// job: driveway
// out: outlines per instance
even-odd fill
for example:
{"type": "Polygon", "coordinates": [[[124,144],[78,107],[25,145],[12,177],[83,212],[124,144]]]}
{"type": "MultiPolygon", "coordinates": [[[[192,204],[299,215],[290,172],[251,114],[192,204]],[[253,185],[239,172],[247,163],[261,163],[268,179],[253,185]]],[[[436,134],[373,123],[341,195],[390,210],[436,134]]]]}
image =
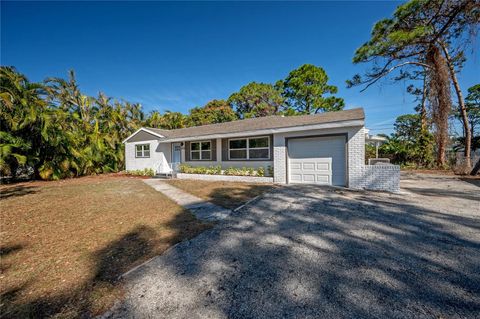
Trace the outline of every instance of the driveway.
{"type": "Polygon", "coordinates": [[[431,177],[405,176],[402,184],[406,193],[394,194],[349,191],[325,187],[303,186],[283,187],[251,204],[214,228],[189,241],[181,243],[143,267],[129,274],[126,279],[127,293],[126,300],[107,316],[114,318],[364,318],[480,318],[480,188],[473,184],[450,178],[446,180],[431,177]]]}

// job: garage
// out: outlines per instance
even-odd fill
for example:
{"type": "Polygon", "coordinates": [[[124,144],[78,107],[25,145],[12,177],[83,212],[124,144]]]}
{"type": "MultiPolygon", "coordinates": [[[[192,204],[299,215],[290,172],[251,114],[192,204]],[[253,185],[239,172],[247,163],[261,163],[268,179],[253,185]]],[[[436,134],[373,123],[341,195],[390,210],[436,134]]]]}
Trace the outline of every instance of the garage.
{"type": "Polygon", "coordinates": [[[343,134],[338,136],[310,137],[306,138],[288,138],[288,179],[289,183],[317,184],[342,186],[346,186],[346,138],[343,134]]]}

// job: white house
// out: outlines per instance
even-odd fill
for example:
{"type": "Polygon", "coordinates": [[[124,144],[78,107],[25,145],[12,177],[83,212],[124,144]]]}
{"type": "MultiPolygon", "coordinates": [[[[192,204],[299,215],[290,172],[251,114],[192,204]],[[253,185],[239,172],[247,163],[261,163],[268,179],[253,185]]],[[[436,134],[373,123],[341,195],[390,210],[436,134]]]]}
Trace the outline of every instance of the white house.
{"type": "Polygon", "coordinates": [[[273,183],[297,183],[318,184],[397,191],[399,182],[399,167],[391,165],[365,165],[365,133],[363,108],[312,115],[292,116],[272,116],[240,120],[223,123],[171,130],[148,128],[139,129],[125,140],[125,152],[126,170],[152,168],[158,173],[166,173],[175,169],[180,162],[194,166],[205,166],[220,165],[225,169],[229,167],[264,167],[266,171],[273,171],[273,183]]]}

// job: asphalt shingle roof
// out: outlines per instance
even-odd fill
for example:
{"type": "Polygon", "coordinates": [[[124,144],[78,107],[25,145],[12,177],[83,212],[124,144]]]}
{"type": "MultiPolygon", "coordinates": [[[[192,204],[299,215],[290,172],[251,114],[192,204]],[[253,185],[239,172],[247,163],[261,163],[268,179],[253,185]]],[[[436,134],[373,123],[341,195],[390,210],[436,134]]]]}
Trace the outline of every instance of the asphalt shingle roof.
{"type": "Polygon", "coordinates": [[[245,132],[260,130],[284,128],[311,125],[326,123],[354,120],[363,120],[365,117],[363,108],[355,108],[355,109],[317,114],[313,115],[287,116],[271,116],[247,119],[215,124],[170,130],[151,128],[146,128],[149,130],[164,136],[168,139],[173,139],[194,137],[218,134],[223,134],[245,132]]]}

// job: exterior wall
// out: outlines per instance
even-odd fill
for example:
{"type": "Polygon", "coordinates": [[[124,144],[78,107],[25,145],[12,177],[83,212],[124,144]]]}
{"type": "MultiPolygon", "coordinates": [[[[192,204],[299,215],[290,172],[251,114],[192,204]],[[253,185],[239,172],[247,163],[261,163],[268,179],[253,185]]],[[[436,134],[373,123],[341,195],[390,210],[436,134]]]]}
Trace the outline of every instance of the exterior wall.
{"type": "Polygon", "coordinates": [[[186,160],[187,157],[186,154],[188,151],[187,147],[188,143],[184,143],[184,145],[182,148],[182,163],[190,165],[194,167],[205,166],[204,167],[221,165],[222,169],[226,169],[230,167],[240,168],[245,167],[254,167],[252,168],[264,167],[266,173],[268,173],[268,168],[269,166],[273,167],[273,161],[222,161],[222,139],[216,139],[216,161],[196,161],[186,160]]]}
{"type": "Polygon", "coordinates": [[[361,176],[358,181],[355,188],[358,188],[372,190],[377,190],[393,192],[400,192],[400,167],[397,165],[365,165],[362,170],[361,176]]]}
{"type": "Polygon", "coordinates": [[[264,183],[273,183],[273,177],[265,177],[245,176],[241,176],[219,175],[195,174],[176,173],[176,177],[180,179],[205,180],[210,181],[232,181],[241,182],[264,183]]]}
{"type": "Polygon", "coordinates": [[[360,129],[356,130],[349,131],[348,148],[347,160],[348,178],[348,187],[355,188],[360,188],[364,171],[363,171],[365,164],[365,128],[361,127],[360,129]]]}
{"type": "Polygon", "coordinates": [[[154,169],[157,172],[159,172],[160,166],[163,163],[171,161],[171,143],[165,143],[161,144],[156,140],[147,140],[149,141],[125,142],[125,156],[126,170],[142,170],[148,168],[154,169]],[[150,158],[135,158],[135,144],[150,144],[150,158]]]}
{"type": "Polygon", "coordinates": [[[358,183],[355,176],[360,176],[364,165],[365,151],[365,135],[363,126],[356,127],[351,127],[331,129],[305,131],[284,133],[280,134],[274,134],[274,152],[274,183],[287,183],[287,157],[286,138],[293,137],[297,137],[336,134],[347,134],[347,148],[346,152],[347,160],[347,187],[355,187],[355,183],[358,183]]]}

